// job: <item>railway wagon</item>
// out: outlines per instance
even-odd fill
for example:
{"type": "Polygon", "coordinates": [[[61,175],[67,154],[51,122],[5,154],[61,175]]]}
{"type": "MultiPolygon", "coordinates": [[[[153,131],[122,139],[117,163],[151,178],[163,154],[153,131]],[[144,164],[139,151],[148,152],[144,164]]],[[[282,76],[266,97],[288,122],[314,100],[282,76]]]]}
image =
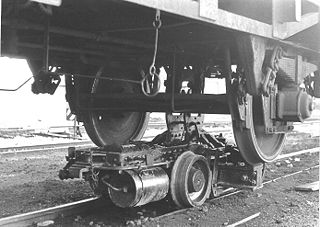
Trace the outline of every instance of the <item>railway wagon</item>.
{"type": "Polygon", "coordinates": [[[1,41],[1,55],[26,58],[34,76],[32,91],[36,94],[44,93],[53,94],[63,77],[66,84],[66,98],[72,111],[83,124],[89,136],[98,147],[78,150],[71,147],[68,152],[67,165],[58,173],[61,179],[82,178],[88,181],[96,194],[109,197],[113,203],[121,207],[138,206],[168,197],[179,207],[201,206],[207,198],[218,195],[220,187],[230,186],[252,189],[261,188],[265,163],[273,161],[281,152],[287,133],[293,130],[293,122],[302,122],[310,116],[313,109],[313,98],[320,98],[319,54],[320,49],[319,2],[312,0],[107,0],[2,0],[1,41]],[[231,114],[235,144],[229,144],[222,135],[210,135],[202,127],[205,114],[231,114]],[[154,138],[151,142],[140,141],[147,127],[150,112],[165,112],[167,130],[154,138]],[[208,84],[215,80],[223,80],[226,92],[218,93],[208,84]]]}

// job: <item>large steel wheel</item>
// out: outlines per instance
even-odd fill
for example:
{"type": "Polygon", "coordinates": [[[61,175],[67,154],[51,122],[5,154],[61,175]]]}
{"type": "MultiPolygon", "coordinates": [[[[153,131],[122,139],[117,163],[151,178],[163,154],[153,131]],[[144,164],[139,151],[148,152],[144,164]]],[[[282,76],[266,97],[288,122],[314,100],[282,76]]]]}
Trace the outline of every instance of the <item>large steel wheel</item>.
{"type": "Polygon", "coordinates": [[[207,159],[203,156],[199,155],[195,155],[193,152],[189,151],[180,155],[175,162],[172,170],[171,175],[170,189],[172,198],[174,202],[178,207],[182,207],[201,206],[209,196],[211,188],[211,181],[212,176],[207,159]]]}
{"type": "MultiPolygon", "coordinates": [[[[233,130],[235,139],[240,152],[245,160],[251,164],[256,164],[262,162],[270,162],[274,160],[281,153],[282,149],[285,139],[285,133],[273,134],[266,134],[263,119],[263,112],[262,100],[260,96],[252,97],[254,96],[247,95],[246,112],[246,121],[247,128],[241,128],[238,123],[239,121],[237,113],[236,115],[236,110],[231,111],[234,120],[233,123],[233,130]]],[[[237,108],[237,104],[233,102],[232,108],[237,108]]]]}
{"type": "MultiPolygon", "coordinates": [[[[249,76],[244,81],[241,74],[238,80],[233,79],[231,68],[231,58],[229,48],[225,48],[224,53],[226,80],[226,87],[229,107],[232,118],[234,136],[238,147],[243,158],[249,163],[253,165],[263,162],[272,162],[281,153],[285,138],[285,134],[267,134],[265,131],[263,110],[268,108],[263,107],[262,98],[258,89],[254,88],[258,85],[254,82],[261,83],[261,81],[257,82],[254,76],[249,76]],[[245,109],[244,118],[240,119],[238,98],[242,99],[245,95],[245,102],[240,109],[245,109]],[[251,94],[257,94],[253,96],[246,94],[246,89],[251,91],[251,94]],[[245,89],[240,89],[239,85],[243,85],[243,81],[245,82],[245,89]]],[[[243,54],[244,67],[247,71],[247,73],[255,75],[260,73],[264,57],[265,47],[265,42],[250,36],[245,36],[246,39],[242,40],[243,36],[239,41],[240,55],[243,54]]]]}
{"type": "MultiPolygon", "coordinates": [[[[124,144],[130,140],[137,140],[141,139],[148,125],[149,117],[149,113],[143,112],[119,112],[103,110],[91,110],[86,113],[84,120],[84,125],[88,135],[93,142],[98,146],[103,146],[113,144],[124,144]]],[[[113,93],[111,94],[124,93],[132,93],[139,92],[139,88],[135,85],[131,83],[124,82],[103,80],[95,79],[92,88],[91,93],[104,94],[113,93]]]]}

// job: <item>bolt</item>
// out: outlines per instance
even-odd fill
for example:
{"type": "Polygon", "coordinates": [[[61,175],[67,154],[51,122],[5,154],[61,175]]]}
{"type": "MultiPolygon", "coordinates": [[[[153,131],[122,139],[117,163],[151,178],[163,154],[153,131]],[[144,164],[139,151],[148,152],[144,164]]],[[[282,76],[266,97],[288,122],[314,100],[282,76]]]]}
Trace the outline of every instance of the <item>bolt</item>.
{"type": "Polygon", "coordinates": [[[244,165],[245,167],[245,163],[243,162],[238,162],[238,165],[243,167],[244,165]]]}
{"type": "Polygon", "coordinates": [[[242,175],[241,180],[244,181],[248,181],[249,179],[250,178],[246,175],[242,175]]]}

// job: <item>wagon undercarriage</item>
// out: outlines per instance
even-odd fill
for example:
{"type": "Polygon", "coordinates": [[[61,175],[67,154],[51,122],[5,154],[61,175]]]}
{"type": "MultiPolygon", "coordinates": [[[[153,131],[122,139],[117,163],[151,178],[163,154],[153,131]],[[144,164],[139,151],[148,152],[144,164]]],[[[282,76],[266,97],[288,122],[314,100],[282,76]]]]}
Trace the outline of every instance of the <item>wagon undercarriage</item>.
{"type": "Polygon", "coordinates": [[[32,1],[16,1],[2,0],[2,54],[27,58],[34,77],[32,92],[53,94],[64,75],[66,84],[66,98],[72,111],[83,124],[92,141],[100,148],[70,152],[68,165],[61,173],[61,178],[83,177],[90,181],[94,188],[108,192],[112,200],[119,206],[135,206],[163,198],[169,192],[178,206],[200,205],[215,188],[219,182],[256,187],[260,185],[263,171],[263,163],[272,161],[280,154],[286,133],[293,129],[292,122],[303,121],[311,115],[313,97],[320,97],[319,55],[319,6],[313,1],[289,1],[284,5],[278,1],[220,1],[214,0],[148,1],[140,0],[118,1],[82,1],[64,0],[59,8],[32,1]],[[227,145],[223,139],[210,136],[201,129],[204,113],[213,114],[231,114],[236,147],[227,145]],[[168,130],[150,143],[140,141],[147,126],[150,112],[166,112],[168,130]],[[224,81],[225,92],[219,92],[210,87],[210,81],[224,81]],[[158,183],[144,187],[140,185],[153,180],[158,183]],[[236,174],[235,178],[231,177],[231,172],[236,174]],[[185,179],[183,184],[177,179],[185,179]],[[121,196],[127,196],[122,202],[121,196]]]}

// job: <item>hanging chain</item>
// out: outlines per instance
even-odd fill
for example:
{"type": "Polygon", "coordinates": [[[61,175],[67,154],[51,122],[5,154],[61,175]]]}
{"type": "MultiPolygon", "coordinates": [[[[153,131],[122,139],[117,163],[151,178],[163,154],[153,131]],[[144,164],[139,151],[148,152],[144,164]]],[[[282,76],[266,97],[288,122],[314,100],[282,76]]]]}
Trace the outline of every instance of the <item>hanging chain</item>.
{"type": "Polygon", "coordinates": [[[156,12],[155,21],[154,19],[153,25],[155,29],[155,39],[153,59],[149,69],[149,74],[152,75],[156,74],[156,69],[155,64],[157,53],[158,47],[159,29],[160,28],[162,24],[160,16],[160,10],[157,9],[156,12]]]}
{"type": "Polygon", "coordinates": [[[141,83],[141,85],[143,94],[149,97],[153,97],[157,95],[159,93],[160,87],[160,80],[159,75],[156,71],[155,63],[157,55],[158,47],[159,34],[159,30],[162,24],[162,22],[160,16],[160,11],[158,8],[156,11],[155,19],[153,22],[153,26],[155,29],[154,53],[153,55],[152,62],[149,68],[149,74],[142,73],[143,80],[142,78],[141,83]],[[154,84],[155,82],[156,84],[156,88],[154,87],[150,88],[150,82],[154,84]],[[153,89],[152,93],[151,89],[153,89]]]}

